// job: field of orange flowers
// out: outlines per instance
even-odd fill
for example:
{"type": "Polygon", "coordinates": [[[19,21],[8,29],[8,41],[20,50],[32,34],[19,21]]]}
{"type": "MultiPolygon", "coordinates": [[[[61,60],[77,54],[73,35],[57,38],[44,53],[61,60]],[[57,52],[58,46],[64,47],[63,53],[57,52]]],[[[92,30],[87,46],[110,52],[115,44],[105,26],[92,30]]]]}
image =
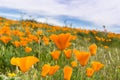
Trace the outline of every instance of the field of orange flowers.
{"type": "Polygon", "coordinates": [[[119,63],[120,57],[120,45],[119,47],[120,41],[120,34],[111,33],[111,32],[106,33],[101,31],[91,30],[86,30],[73,28],[56,26],[28,21],[19,21],[11,20],[3,18],[0,18],[0,80],[119,80],[120,78],[120,61],[119,63]]]}

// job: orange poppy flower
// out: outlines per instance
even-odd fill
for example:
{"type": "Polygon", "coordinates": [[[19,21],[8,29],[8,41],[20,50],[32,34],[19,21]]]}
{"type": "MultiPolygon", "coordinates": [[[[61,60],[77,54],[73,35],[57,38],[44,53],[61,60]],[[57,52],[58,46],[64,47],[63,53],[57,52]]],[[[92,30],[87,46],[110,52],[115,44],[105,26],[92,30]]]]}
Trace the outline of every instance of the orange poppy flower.
{"type": "Polygon", "coordinates": [[[67,59],[68,57],[68,60],[71,56],[71,52],[72,53],[71,49],[67,49],[69,50],[64,50],[64,52],[67,59]]]}
{"type": "Polygon", "coordinates": [[[61,68],[57,65],[53,66],[50,67],[49,75],[51,75],[55,74],[58,69],[61,68]]]}
{"type": "Polygon", "coordinates": [[[96,44],[93,44],[89,46],[89,48],[91,55],[96,55],[97,48],[96,44]]]}
{"type": "Polygon", "coordinates": [[[77,50],[74,50],[74,53],[78,61],[80,62],[81,66],[85,66],[87,63],[89,59],[90,55],[90,53],[88,52],[81,52],[77,50]]]}
{"type": "Polygon", "coordinates": [[[11,39],[12,41],[12,38],[8,36],[2,36],[1,38],[0,36],[0,39],[3,43],[7,44],[11,39]]]}
{"type": "Polygon", "coordinates": [[[42,30],[38,30],[36,33],[37,35],[41,35],[42,34],[42,30]]]}
{"type": "Polygon", "coordinates": [[[99,71],[104,65],[102,63],[98,62],[92,62],[92,67],[94,70],[95,71],[99,71]]]}
{"type": "Polygon", "coordinates": [[[47,77],[46,76],[50,70],[50,65],[48,64],[44,64],[42,68],[41,76],[43,77],[47,77]]]}
{"type": "Polygon", "coordinates": [[[77,37],[78,36],[72,36],[72,40],[75,40],[77,37]]]}
{"type": "Polygon", "coordinates": [[[26,56],[28,57],[24,57],[20,59],[20,63],[19,66],[22,72],[25,72],[29,70],[33,64],[34,64],[39,61],[39,59],[33,56],[26,56]]]}
{"type": "Polygon", "coordinates": [[[72,68],[68,66],[65,66],[63,72],[64,70],[64,80],[70,80],[72,73],[72,68]]]}
{"type": "Polygon", "coordinates": [[[26,47],[25,49],[25,53],[26,52],[28,53],[32,51],[32,48],[28,47],[26,47]]]}
{"type": "Polygon", "coordinates": [[[26,72],[30,69],[32,65],[39,61],[39,59],[33,56],[26,56],[28,57],[16,58],[12,58],[11,60],[11,64],[14,65],[19,66],[19,67],[22,72],[26,72]]]}
{"type": "Polygon", "coordinates": [[[12,34],[16,36],[17,36],[21,37],[25,34],[19,30],[15,29],[17,30],[12,30],[12,34]]]}
{"type": "Polygon", "coordinates": [[[110,48],[108,46],[104,46],[105,50],[106,49],[110,48]]]}
{"type": "Polygon", "coordinates": [[[2,31],[2,34],[5,34],[10,36],[11,34],[11,30],[9,26],[3,26],[0,31],[2,31]]]}
{"type": "Polygon", "coordinates": [[[54,34],[50,36],[51,40],[53,40],[56,45],[60,50],[64,50],[66,48],[70,46],[70,40],[72,40],[72,38],[71,34],[67,33],[68,34],[62,34],[56,35],[54,34]]]}
{"type": "Polygon", "coordinates": [[[89,78],[90,77],[93,75],[94,71],[94,69],[92,68],[87,68],[86,74],[89,78]]]}
{"type": "Polygon", "coordinates": [[[42,39],[47,46],[49,44],[49,40],[45,35],[42,39]]]}
{"type": "Polygon", "coordinates": [[[16,47],[19,47],[20,46],[20,42],[19,41],[15,41],[11,43],[16,47]]]}
{"type": "Polygon", "coordinates": [[[56,50],[57,51],[54,51],[50,53],[53,58],[53,59],[58,60],[58,59],[60,55],[60,51],[56,50]]]}
{"type": "Polygon", "coordinates": [[[21,46],[25,46],[29,43],[26,41],[25,41],[21,40],[20,42],[21,46]]]}
{"type": "Polygon", "coordinates": [[[39,38],[37,36],[30,34],[28,36],[28,40],[26,37],[27,40],[25,41],[28,41],[33,42],[31,41],[39,42],[39,38]]]}
{"type": "Polygon", "coordinates": [[[71,63],[72,67],[77,67],[77,62],[73,61],[71,63]]]}
{"type": "Polygon", "coordinates": [[[12,59],[11,57],[10,63],[13,65],[19,66],[19,62],[20,58],[17,58],[13,57],[12,59]]]}

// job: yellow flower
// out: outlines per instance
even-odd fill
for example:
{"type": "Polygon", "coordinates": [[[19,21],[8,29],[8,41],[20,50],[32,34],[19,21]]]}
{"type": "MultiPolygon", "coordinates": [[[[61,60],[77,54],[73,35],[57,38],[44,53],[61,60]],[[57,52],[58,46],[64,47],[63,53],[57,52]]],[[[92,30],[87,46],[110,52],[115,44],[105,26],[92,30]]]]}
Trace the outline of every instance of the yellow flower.
{"type": "Polygon", "coordinates": [[[72,67],[77,67],[77,62],[73,61],[71,63],[72,67]]]}
{"type": "Polygon", "coordinates": [[[70,80],[72,73],[72,68],[68,66],[65,66],[63,70],[64,72],[64,80],[70,80]]]}
{"type": "Polygon", "coordinates": [[[89,48],[91,55],[96,55],[97,48],[96,44],[93,44],[89,46],[89,48]]]}
{"type": "Polygon", "coordinates": [[[8,73],[7,75],[10,77],[15,77],[17,75],[14,73],[8,73]]]}

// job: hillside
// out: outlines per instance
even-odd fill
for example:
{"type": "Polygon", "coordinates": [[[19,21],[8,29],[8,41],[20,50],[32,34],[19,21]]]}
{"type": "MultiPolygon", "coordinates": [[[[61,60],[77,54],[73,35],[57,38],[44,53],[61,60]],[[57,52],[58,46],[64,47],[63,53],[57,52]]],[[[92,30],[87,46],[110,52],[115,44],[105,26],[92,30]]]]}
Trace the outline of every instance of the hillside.
{"type": "Polygon", "coordinates": [[[88,30],[82,29],[72,28],[65,26],[57,26],[43,23],[39,23],[33,20],[26,20],[20,21],[12,20],[0,17],[0,80],[53,80],[116,80],[120,79],[120,61],[119,63],[120,57],[120,34],[116,34],[111,32],[105,32],[93,30],[88,30]]]}
{"type": "Polygon", "coordinates": [[[119,45],[120,43],[120,34],[116,34],[111,32],[107,32],[107,33],[103,31],[102,33],[102,31],[90,30],[80,29],[76,28],[72,28],[65,26],[56,26],[43,23],[39,23],[34,21],[35,20],[30,20],[18,21],[7,19],[0,17],[0,27],[6,26],[17,27],[25,27],[23,28],[28,27],[32,27],[34,29],[40,28],[42,30],[47,31],[47,33],[51,33],[49,35],[53,33],[61,33],[61,31],[64,33],[68,32],[74,35],[77,35],[81,40],[86,41],[84,40],[89,40],[89,43],[95,43],[99,45],[100,46],[116,47],[120,47],[119,45]]]}

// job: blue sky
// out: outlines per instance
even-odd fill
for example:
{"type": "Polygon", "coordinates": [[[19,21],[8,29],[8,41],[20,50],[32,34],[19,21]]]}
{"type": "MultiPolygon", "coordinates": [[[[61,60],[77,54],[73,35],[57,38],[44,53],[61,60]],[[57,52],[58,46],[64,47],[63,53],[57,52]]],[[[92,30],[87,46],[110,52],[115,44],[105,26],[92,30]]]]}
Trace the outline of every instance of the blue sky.
{"type": "Polygon", "coordinates": [[[72,27],[87,29],[92,29],[103,30],[102,26],[105,25],[108,31],[117,32],[115,33],[120,33],[120,4],[120,0],[0,0],[0,16],[6,17],[7,18],[14,19],[18,20],[22,18],[20,17],[23,17],[23,19],[30,18],[32,18],[36,20],[41,22],[45,22],[56,25],[65,26],[63,25],[71,26],[72,23],[72,27]]]}

